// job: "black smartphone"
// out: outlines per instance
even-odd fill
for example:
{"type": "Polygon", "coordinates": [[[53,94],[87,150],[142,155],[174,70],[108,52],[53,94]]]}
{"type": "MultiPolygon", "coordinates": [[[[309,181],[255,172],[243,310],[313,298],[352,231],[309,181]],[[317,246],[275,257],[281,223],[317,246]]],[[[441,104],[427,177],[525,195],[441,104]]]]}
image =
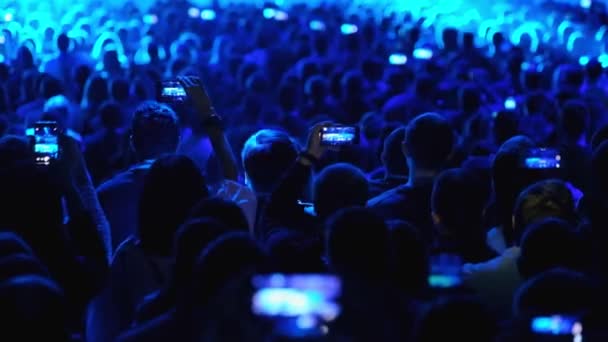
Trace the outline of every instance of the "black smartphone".
{"type": "Polygon", "coordinates": [[[60,150],[58,139],[59,133],[57,122],[53,121],[40,121],[35,124],[33,135],[34,142],[33,146],[36,164],[47,166],[59,158],[60,150]]]}
{"type": "Polygon", "coordinates": [[[183,86],[177,81],[164,81],[161,85],[160,101],[168,103],[177,103],[185,101],[187,97],[187,94],[183,86]]]}
{"type": "Polygon", "coordinates": [[[359,126],[335,125],[328,126],[322,127],[321,132],[321,144],[325,146],[341,146],[358,144],[360,137],[359,126]]]}

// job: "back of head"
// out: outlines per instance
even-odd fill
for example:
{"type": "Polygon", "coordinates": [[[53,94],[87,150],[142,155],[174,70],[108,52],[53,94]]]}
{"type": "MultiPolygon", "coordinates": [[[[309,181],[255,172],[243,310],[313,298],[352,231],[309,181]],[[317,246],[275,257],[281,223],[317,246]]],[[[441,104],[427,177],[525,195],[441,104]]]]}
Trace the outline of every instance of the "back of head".
{"type": "Polygon", "coordinates": [[[94,74],[89,77],[85,85],[83,99],[87,105],[97,104],[101,103],[109,98],[109,92],[108,85],[106,80],[103,76],[94,74]]]}
{"type": "Polygon", "coordinates": [[[113,100],[119,102],[124,102],[128,100],[130,95],[130,85],[128,81],[123,79],[116,79],[111,82],[110,91],[111,89],[111,95],[113,100]]]}
{"type": "Polygon", "coordinates": [[[341,209],[356,206],[365,206],[369,197],[369,187],[367,179],[364,173],[359,169],[350,164],[342,163],[338,163],[327,167],[320,172],[316,178],[314,184],[314,201],[315,210],[319,217],[326,218],[341,209]]]}
{"type": "Polygon", "coordinates": [[[42,74],[40,82],[39,95],[43,98],[47,100],[54,96],[62,94],[63,90],[63,85],[59,80],[52,76],[47,74],[42,74]]]}
{"type": "Polygon", "coordinates": [[[63,292],[55,283],[46,278],[38,276],[19,276],[0,283],[0,310],[3,317],[9,318],[8,323],[3,325],[2,333],[8,340],[18,336],[18,340],[26,341],[39,340],[43,333],[46,340],[63,341],[69,340],[66,327],[67,319],[65,310],[66,306],[63,292]]]}
{"type": "Polygon", "coordinates": [[[447,120],[438,114],[432,113],[427,113],[417,117],[410,122],[406,130],[404,143],[406,150],[406,157],[412,160],[415,167],[430,170],[439,170],[444,166],[452,151],[454,140],[454,134],[452,129],[447,120]]]}
{"type": "Polygon", "coordinates": [[[192,219],[211,219],[216,220],[232,230],[239,231],[248,231],[248,222],[246,217],[241,208],[234,202],[217,197],[212,197],[210,198],[205,198],[197,203],[192,210],[189,216],[192,219]]]}
{"type": "Polygon", "coordinates": [[[138,231],[142,246],[148,254],[166,256],[171,254],[171,246],[175,232],[181,224],[185,222],[194,205],[202,198],[208,196],[205,180],[201,172],[193,161],[187,157],[176,155],[167,155],[156,160],[146,175],[139,205],[139,227],[138,231]]]}
{"type": "Polygon", "coordinates": [[[468,113],[473,113],[479,110],[482,104],[482,99],[480,90],[476,86],[470,85],[464,85],[459,91],[459,103],[460,109],[468,113]]]}
{"type": "Polygon", "coordinates": [[[493,131],[494,139],[497,144],[502,144],[509,139],[517,135],[518,133],[519,122],[519,118],[516,112],[509,110],[503,110],[496,112],[493,122],[493,131]]]}
{"type": "Polygon", "coordinates": [[[103,126],[108,129],[116,129],[120,128],[123,124],[123,113],[119,104],[115,102],[109,101],[105,101],[101,106],[98,111],[103,126]]]}
{"type": "Polygon", "coordinates": [[[180,135],[177,116],[171,108],[165,105],[154,102],[146,102],[138,107],[133,115],[131,126],[131,137],[133,146],[140,159],[150,159],[166,153],[174,153],[179,143],[180,135]]]}
{"type": "Polygon", "coordinates": [[[415,94],[418,96],[428,100],[433,95],[435,90],[436,82],[430,75],[423,74],[417,77],[415,81],[415,94]]]}
{"type": "MultiPolygon", "coordinates": [[[[515,202],[521,190],[528,185],[522,184],[519,166],[521,156],[530,148],[534,147],[534,143],[528,138],[524,136],[516,136],[506,141],[499,149],[492,163],[492,179],[499,223],[505,227],[512,227],[512,218],[515,202]]],[[[508,228],[507,231],[512,231],[508,228]]]]}
{"type": "Polygon", "coordinates": [[[391,132],[385,139],[384,142],[381,158],[387,174],[406,176],[408,175],[408,168],[402,149],[402,145],[405,139],[406,133],[406,127],[399,127],[391,132]]]}
{"type": "Polygon", "coordinates": [[[589,123],[589,112],[585,103],[581,101],[572,100],[567,102],[562,106],[560,116],[560,124],[561,132],[565,135],[564,138],[573,139],[578,139],[587,132],[589,123]]]}
{"type": "Polygon", "coordinates": [[[576,224],[576,212],[575,203],[571,192],[565,183],[559,180],[546,180],[534,184],[525,189],[519,196],[515,205],[513,215],[514,233],[515,241],[517,242],[529,225],[550,217],[558,218],[566,221],[572,224],[576,224]]]}
{"type": "Polygon", "coordinates": [[[198,257],[203,250],[212,242],[231,230],[220,222],[210,218],[199,218],[192,219],[183,224],[175,234],[174,245],[175,253],[174,278],[176,287],[182,288],[191,281],[193,269],[198,257]]]}
{"type": "Polygon", "coordinates": [[[590,82],[595,82],[599,79],[600,79],[604,71],[604,69],[602,65],[599,61],[595,60],[590,60],[588,64],[587,64],[585,68],[587,77],[590,82]]]}
{"type": "Polygon", "coordinates": [[[242,151],[242,159],[248,183],[256,193],[267,193],[271,191],[287,169],[295,162],[298,152],[298,146],[286,133],[276,130],[264,129],[257,132],[248,139],[245,144],[242,151]]]}
{"type": "Polygon", "coordinates": [[[475,178],[475,174],[469,170],[461,169],[450,169],[441,173],[435,181],[431,202],[432,209],[445,233],[456,238],[461,238],[467,240],[472,238],[477,240],[484,235],[482,231],[482,213],[487,200],[487,195],[484,190],[482,185],[475,178]],[[462,200],[465,196],[467,200],[462,200]]]}
{"type": "Polygon", "coordinates": [[[358,72],[351,71],[346,73],[342,78],[341,82],[343,95],[347,98],[354,98],[358,96],[362,95],[363,89],[364,84],[362,75],[358,72]]]}
{"type": "Polygon", "coordinates": [[[384,278],[388,276],[390,251],[389,246],[389,233],[383,218],[373,213],[367,208],[350,208],[339,211],[328,220],[326,226],[326,251],[329,264],[332,270],[346,276],[352,276],[363,277],[369,280],[373,279],[384,278]]]}
{"type": "Polygon", "coordinates": [[[60,52],[64,52],[64,53],[68,51],[70,43],[70,40],[67,34],[63,33],[59,35],[57,39],[57,46],[60,52]]]}
{"type": "Polygon", "coordinates": [[[49,272],[43,264],[31,254],[16,253],[5,257],[0,257],[0,283],[18,276],[31,275],[37,275],[43,277],[50,277],[49,272]]]}
{"type": "Polygon", "coordinates": [[[420,318],[416,329],[417,341],[424,342],[431,342],[444,340],[446,335],[450,335],[450,340],[459,341],[463,341],[467,340],[476,341],[493,341],[497,331],[497,326],[496,322],[486,308],[476,298],[465,296],[441,297],[433,303],[420,318]]]}
{"type": "Polygon", "coordinates": [[[384,121],[382,117],[379,113],[373,112],[369,112],[364,115],[361,119],[359,123],[361,134],[368,140],[375,140],[381,137],[384,125],[384,121]]]}
{"type": "Polygon", "coordinates": [[[557,267],[561,267],[579,270],[584,266],[583,252],[580,239],[574,231],[574,227],[562,220],[550,218],[540,221],[529,226],[522,238],[521,245],[521,255],[518,261],[518,268],[521,275],[525,278],[529,278],[548,270],[557,267]]]}
{"type": "Polygon", "coordinates": [[[194,293],[192,298],[196,304],[203,305],[216,295],[220,289],[232,280],[241,276],[245,273],[251,273],[261,268],[265,261],[264,253],[248,235],[244,233],[229,233],[213,241],[199,256],[195,265],[194,272],[194,293]]]}
{"type": "Polygon", "coordinates": [[[6,257],[15,254],[20,254],[33,255],[33,251],[31,249],[24,240],[16,234],[12,232],[0,232],[0,257],[6,257]]]}
{"type": "Polygon", "coordinates": [[[320,76],[313,76],[306,81],[305,88],[305,94],[311,98],[319,101],[324,99],[327,95],[328,91],[328,81],[324,77],[320,76]]]}
{"type": "Polygon", "coordinates": [[[557,268],[542,273],[531,278],[524,283],[515,294],[514,301],[514,314],[522,316],[533,316],[563,314],[579,314],[588,310],[593,307],[598,298],[598,290],[591,280],[583,274],[573,271],[561,268],[557,268]]]}
{"type": "Polygon", "coordinates": [[[298,273],[322,273],[326,271],[326,268],[322,261],[322,241],[318,238],[305,233],[288,229],[282,229],[273,233],[265,242],[264,247],[270,258],[273,272],[300,274],[298,273]]]}

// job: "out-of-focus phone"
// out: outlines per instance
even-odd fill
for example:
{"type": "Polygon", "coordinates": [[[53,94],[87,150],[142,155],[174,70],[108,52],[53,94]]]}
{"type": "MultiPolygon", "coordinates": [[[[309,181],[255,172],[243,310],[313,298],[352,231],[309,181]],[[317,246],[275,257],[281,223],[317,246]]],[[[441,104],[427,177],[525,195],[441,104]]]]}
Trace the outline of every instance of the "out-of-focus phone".
{"type": "Polygon", "coordinates": [[[395,53],[397,54],[391,54],[389,57],[389,64],[394,65],[405,65],[407,62],[407,56],[403,54],[395,53]]]}
{"type": "Polygon", "coordinates": [[[320,134],[321,134],[321,144],[325,146],[341,146],[358,144],[360,139],[359,128],[358,126],[335,125],[331,125],[322,127],[320,134]]]}
{"type": "Polygon", "coordinates": [[[459,256],[448,254],[441,254],[431,257],[430,261],[431,267],[428,279],[428,284],[431,288],[440,289],[447,289],[461,286],[463,281],[461,276],[462,260],[459,256]]]}
{"type": "Polygon", "coordinates": [[[314,31],[325,31],[326,29],[326,25],[322,21],[316,20],[312,20],[309,24],[309,28],[314,31]]]}
{"type": "Polygon", "coordinates": [[[33,131],[33,147],[35,160],[36,164],[47,166],[49,165],[59,158],[60,150],[58,139],[59,133],[57,122],[53,121],[40,121],[35,124],[33,131]]]}
{"type": "Polygon", "coordinates": [[[534,317],[531,322],[531,329],[533,333],[540,335],[566,335],[573,336],[573,341],[582,341],[583,325],[577,317],[560,315],[555,315],[551,316],[544,316],[534,317]]]}
{"type": "Polygon", "coordinates": [[[189,17],[192,18],[197,18],[199,17],[201,12],[200,9],[199,9],[195,7],[190,7],[187,12],[189,17]]]}
{"type": "Polygon", "coordinates": [[[562,160],[561,155],[559,150],[552,148],[532,148],[527,152],[523,158],[522,167],[529,169],[560,169],[562,166],[562,160]]]}
{"type": "Polygon", "coordinates": [[[517,104],[516,100],[512,97],[508,97],[505,101],[504,104],[504,108],[508,110],[513,110],[517,108],[517,104]]]}
{"type": "Polygon", "coordinates": [[[350,35],[354,34],[358,32],[358,28],[356,25],[347,23],[345,23],[341,25],[340,29],[342,34],[345,35],[350,35]]]}
{"type": "Polygon", "coordinates": [[[212,21],[216,19],[217,15],[215,11],[211,9],[205,9],[200,12],[200,16],[202,20],[207,21],[212,21]]]}
{"type": "Polygon", "coordinates": [[[338,302],[341,292],[341,282],[339,278],[333,275],[311,274],[294,275],[272,274],[270,275],[258,275],[253,278],[253,285],[256,290],[252,299],[252,310],[254,314],[272,320],[279,335],[291,337],[301,337],[322,336],[328,333],[328,324],[335,320],[341,313],[341,307],[338,302]]]}
{"type": "Polygon", "coordinates": [[[185,101],[187,97],[187,93],[181,84],[177,81],[166,81],[162,83],[162,87],[160,96],[162,102],[172,103],[185,101]]]}
{"type": "Polygon", "coordinates": [[[287,12],[278,10],[280,11],[276,11],[275,16],[274,14],[274,19],[277,21],[284,21],[288,20],[289,16],[287,12]]]}
{"type": "Polygon", "coordinates": [[[433,52],[431,49],[425,48],[418,48],[413,51],[413,56],[415,59],[424,60],[430,60],[433,56],[433,52]]]}

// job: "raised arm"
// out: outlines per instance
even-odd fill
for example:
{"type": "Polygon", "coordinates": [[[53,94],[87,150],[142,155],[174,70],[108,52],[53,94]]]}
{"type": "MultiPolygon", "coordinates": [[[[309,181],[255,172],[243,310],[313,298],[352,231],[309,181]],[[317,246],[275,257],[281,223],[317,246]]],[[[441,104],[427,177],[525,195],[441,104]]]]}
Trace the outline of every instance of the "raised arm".
{"type": "Polygon", "coordinates": [[[195,77],[182,77],[178,79],[192,100],[196,110],[200,117],[202,123],[209,137],[214,150],[220,162],[224,178],[228,180],[238,181],[238,170],[237,163],[230,145],[224,133],[221,117],[215,111],[207,92],[199,79],[195,77]]]}

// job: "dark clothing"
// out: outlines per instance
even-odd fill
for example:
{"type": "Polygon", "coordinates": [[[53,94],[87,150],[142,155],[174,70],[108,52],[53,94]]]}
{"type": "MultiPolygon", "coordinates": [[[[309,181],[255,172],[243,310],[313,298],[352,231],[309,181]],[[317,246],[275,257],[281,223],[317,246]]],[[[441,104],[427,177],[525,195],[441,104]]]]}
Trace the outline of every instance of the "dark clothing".
{"type": "Polygon", "coordinates": [[[407,177],[401,176],[391,176],[376,180],[369,180],[369,190],[370,198],[373,198],[385,192],[395,188],[403,184],[407,183],[407,177]]]}
{"type": "Polygon", "coordinates": [[[386,192],[372,199],[368,203],[368,207],[378,214],[389,220],[404,220],[416,226],[420,231],[425,241],[430,244],[433,240],[433,225],[431,215],[431,197],[434,178],[430,178],[413,186],[408,184],[402,185],[386,192]]]}
{"type": "Polygon", "coordinates": [[[483,234],[478,240],[460,241],[452,237],[444,237],[438,236],[437,241],[432,250],[432,254],[435,255],[446,254],[457,255],[461,257],[464,263],[480,263],[497,257],[496,253],[495,253],[489,249],[484,239],[483,234]]]}

